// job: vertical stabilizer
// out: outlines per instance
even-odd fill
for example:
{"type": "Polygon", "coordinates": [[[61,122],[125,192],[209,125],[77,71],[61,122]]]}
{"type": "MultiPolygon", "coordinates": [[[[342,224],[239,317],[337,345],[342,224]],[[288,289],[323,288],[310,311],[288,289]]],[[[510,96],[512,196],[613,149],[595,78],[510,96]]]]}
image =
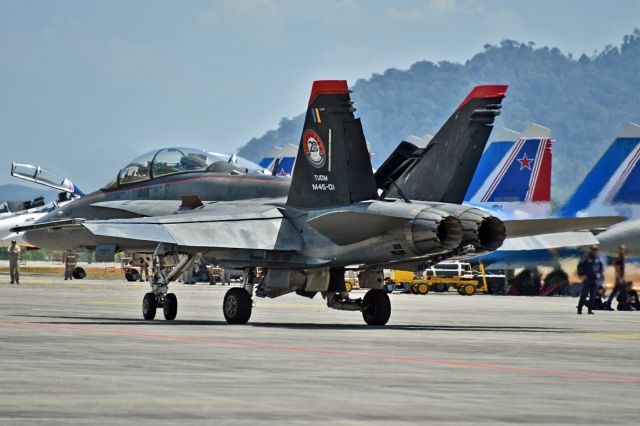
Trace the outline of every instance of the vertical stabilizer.
{"type": "Polygon", "coordinates": [[[298,208],[311,209],[349,205],[355,202],[370,199],[374,199],[378,196],[369,155],[360,120],[354,117],[354,110],[346,81],[341,80],[314,81],[296,160],[287,205],[298,208]]]}
{"type": "MultiPolygon", "coordinates": [[[[548,213],[549,209],[551,186],[552,141],[550,129],[532,123],[515,142],[503,141],[496,141],[500,149],[508,146],[507,150],[497,153],[497,149],[492,149],[494,143],[486,150],[480,163],[492,162],[492,169],[484,178],[471,197],[467,200],[472,204],[480,204],[503,210],[507,213],[518,210],[527,211],[536,215],[543,215],[548,213]],[[485,162],[484,158],[489,154],[494,155],[485,162]],[[494,157],[501,157],[500,159],[496,162],[494,157]]],[[[485,172],[487,167],[479,167],[477,172],[485,172]]]]}
{"type": "Polygon", "coordinates": [[[462,204],[493,126],[494,119],[500,113],[501,105],[507,89],[507,85],[481,85],[474,88],[428,144],[424,150],[410,149],[414,144],[406,144],[401,153],[394,152],[393,162],[398,164],[393,171],[390,163],[376,176],[379,186],[391,197],[404,194],[411,199],[426,201],[435,201],[462,204]]]}
{"type": "Polygon", "coordinates": [[[574,194],[561,209],[559,213],[561,216],[568,217],[592,214],[615,213],[637,218],[640,208],[640,167],[638,163],[640,159],[640,126],[629,122],[609,147],[587,175],[574,194]]]}

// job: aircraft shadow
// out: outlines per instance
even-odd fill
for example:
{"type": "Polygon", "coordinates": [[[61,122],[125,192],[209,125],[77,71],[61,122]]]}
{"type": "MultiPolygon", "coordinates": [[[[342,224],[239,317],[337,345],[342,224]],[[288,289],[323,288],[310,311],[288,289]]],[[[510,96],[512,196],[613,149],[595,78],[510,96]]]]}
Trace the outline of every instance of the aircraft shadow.
{"type": "MultiPolygon", "coordinates": [[[[299,323],[253,322],[249,322],[245,327],[272,329],[303,330],[402,330],[466,332],[472,331],[481,332],[528,333],[564,333],[573,332],[573,329],[562,327],[540,327],[506,326],[462,325],[446,325],[438,324],[422,325],[392,324],[384,326],[369,326],[365,324],[333,324],[299,323]]],[[[180,326],[219,326],[232,327],[226,321],[204,320],[179,320],[167,321],[161,318],[151,321],[141,319],[104,317],[68,316],[18,315],[9,315],[18,317],[54,319],[58,321],[33,321],[38,324],[83,326],[88,325],[139,325],[143,324],[173,327],[180,326]]]]}

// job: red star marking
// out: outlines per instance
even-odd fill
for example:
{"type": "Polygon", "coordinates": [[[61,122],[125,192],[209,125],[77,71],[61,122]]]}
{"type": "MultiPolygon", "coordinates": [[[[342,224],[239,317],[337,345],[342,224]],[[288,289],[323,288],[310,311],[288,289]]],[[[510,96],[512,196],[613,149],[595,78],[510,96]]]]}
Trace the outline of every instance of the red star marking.
{"type": "Polygon", "coordinates": [[[531,164],[534,160],[536,158],[530,159],[528,158],[526,152],[521,159],[516,159],[520,164],[520,170],[522,170],[525,168],[531,170],[531,164]]]}

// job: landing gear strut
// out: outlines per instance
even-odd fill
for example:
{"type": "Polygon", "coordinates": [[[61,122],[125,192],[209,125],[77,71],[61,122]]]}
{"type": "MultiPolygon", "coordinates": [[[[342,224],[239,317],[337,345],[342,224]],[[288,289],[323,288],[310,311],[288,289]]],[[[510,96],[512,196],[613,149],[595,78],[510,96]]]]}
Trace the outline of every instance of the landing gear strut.
{"type": "Polygon", "coordinates": [[[333,309],[356,311],[361,311],[363,318],[368,325],[377,326],[383,326],[388,322],[391,312],[391,306],[389,298],[385,290],[371,289],[365,295],[363,299],[349,299],[348,295],[341,293],[336,293],[327,296],[327,306],[333,309]]]}
{"type": "Polygon", "coordinates": [[[227,322],[231,324],[246,324],[250,318],[253,304],[252,297],[254,285],[257,277],[255,268],[246,268],[243,274],[243,288],[236,287],[229,289],[225,295],[223,305],[223,313],[227,322]]]}
{"type": "Polygon", "coordinates": [[[151,288],[151,292],[145,294],[142,305],[143,318],[146,320],[154,320],[157,308],[162,308],[166,320],[174,320],[177,315],[178,304],[176,295],[172,293],[168,293],[168,284],[176,278],[186,269],[192,266],[197,255],[191,254],[187,255],[173,267],[169,273],[165,273],[165,263],[164,258],[171,252],[169,248],[161,243],[157,247],[154,253],[152,265],[152,275],[149,281],[151,288]]]}

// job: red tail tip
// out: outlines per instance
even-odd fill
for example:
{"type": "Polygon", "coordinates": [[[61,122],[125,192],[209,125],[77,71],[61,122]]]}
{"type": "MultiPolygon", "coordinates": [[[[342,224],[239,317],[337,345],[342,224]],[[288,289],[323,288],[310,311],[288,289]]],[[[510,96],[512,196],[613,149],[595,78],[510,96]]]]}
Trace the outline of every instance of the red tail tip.
{"type": "Polygon", "coordinates": [[[349,89],[346,80],[319,80],[313,82],[309,103],[309,107],[318,95],[323,94],[337,94],[348,93],[349,89]]]}
{"type": "Polygon", "coordinates": [[[462,108],[473,99],[499,98],[500,99],[504,98],[508,87],[508,85],[481,85],[474,87],[471,91],[458,107],[456,111],[460,110],[462,108]]]}

